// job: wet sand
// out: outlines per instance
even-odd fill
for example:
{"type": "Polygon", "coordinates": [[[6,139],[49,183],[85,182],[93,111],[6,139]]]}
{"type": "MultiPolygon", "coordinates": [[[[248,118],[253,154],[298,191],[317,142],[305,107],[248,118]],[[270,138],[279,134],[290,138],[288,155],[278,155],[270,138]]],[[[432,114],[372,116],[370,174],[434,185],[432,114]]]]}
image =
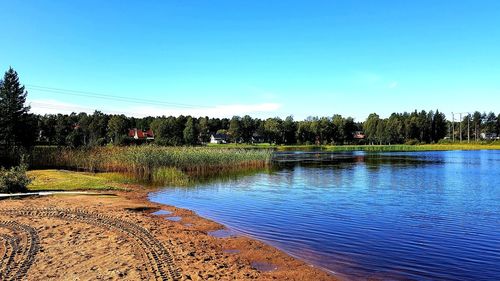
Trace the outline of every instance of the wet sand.
{"type": "Polygon", "coordinates": [[[1,280],[24,276],[28,280],[231,280],[339,280],[325,272],[309,265],[257,240],[240,236],[208,235],[213,231],[223,229],[222,225],[198,216],[192,211],[148,202],[146,191],[113,192],[116,196],[61,195],[0,200],[0,259],[1,280]],[[159,210],[167,211],[155,214],[159,210]]]}

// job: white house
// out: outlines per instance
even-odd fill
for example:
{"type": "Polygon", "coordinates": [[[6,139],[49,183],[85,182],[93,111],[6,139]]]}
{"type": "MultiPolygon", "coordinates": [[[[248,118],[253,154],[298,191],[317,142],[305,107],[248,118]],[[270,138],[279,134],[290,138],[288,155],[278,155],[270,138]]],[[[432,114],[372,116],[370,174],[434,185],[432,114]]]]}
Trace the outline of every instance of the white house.
{"type": "Polygon", "coordinates": [[[496,133],[481,133],[480,135],[481,139],[490,140],[499,139],[499,138],[496,133]]]}
{"type": "Polygon", "coordinates": [[[225,134],[212,134],[211,136],[210,143],[215,144],[223,144],[227,143],[228,139],[229,139],[227,135],[225,134]]]}

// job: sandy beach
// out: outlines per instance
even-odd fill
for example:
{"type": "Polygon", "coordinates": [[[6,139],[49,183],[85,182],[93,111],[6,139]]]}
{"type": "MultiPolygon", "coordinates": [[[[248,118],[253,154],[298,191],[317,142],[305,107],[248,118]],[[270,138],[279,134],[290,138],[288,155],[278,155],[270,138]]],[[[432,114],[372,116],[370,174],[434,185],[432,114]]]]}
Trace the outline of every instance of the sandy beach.
{"type": "Polygon", "coordinates": [[[147,200],[147,191],[135,191],[125,192],[104,192],[98,195],[62,195],[0,200],[0,247],[2,280],[16,279],[39,280],[337,280],[334,277],[319,269],[309,265],[257,240],[239,236],[218,238],[207,234],[211,231],[222,229],[222,225],[198,216],[192,211],[152,203],[147,200]],[[180,221],[167,220],[169,216],[182,217],[180,221]],[[151,214],[160,210],[167,211],[168,215],[151,214]]]}

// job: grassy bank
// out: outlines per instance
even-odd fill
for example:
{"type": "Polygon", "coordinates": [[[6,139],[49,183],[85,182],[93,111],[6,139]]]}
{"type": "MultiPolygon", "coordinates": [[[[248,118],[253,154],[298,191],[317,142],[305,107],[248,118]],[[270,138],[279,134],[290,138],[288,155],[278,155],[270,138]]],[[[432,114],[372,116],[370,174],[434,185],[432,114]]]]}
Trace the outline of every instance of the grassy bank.
{"type": "Polygon", "coordinates": [[[32,180],[31,184],[27,186],[30,191],[47,191],[62,190],[66,191],[87,190],[128,190],[133,182],[120,174],[112,173],[97,173],[99,174],[80,172],[76,172],[61,170],[35,170],[26,172],[32,180]]]}
{"type": "Polygon", "coordinates": [[[228,149],[223,149],[200,147],[170,147],[148,146],[131,146],[127,147],[99,147],[88,149],[74,149],[51,147],[36,147],[33,151],[31,158],[31,167],[38,169],[55,168],[94,172],[118,172],[133,176],[134,178],[158,184],[183,184],[187,182],[189,176],[198,175],[218,174],[222,172],[261,167],[267,166],[272,156],[272,151],[268,150],[228,149]]]}

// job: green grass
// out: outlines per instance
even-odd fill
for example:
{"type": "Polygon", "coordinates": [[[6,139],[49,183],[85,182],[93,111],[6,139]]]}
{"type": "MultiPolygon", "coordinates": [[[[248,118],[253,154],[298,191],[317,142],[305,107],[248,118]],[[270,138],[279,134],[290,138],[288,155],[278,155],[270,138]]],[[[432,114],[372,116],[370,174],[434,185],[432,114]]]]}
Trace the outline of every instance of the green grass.
{"type": "Polygon", "coordinates": [[[33,170],[27,172],[28,176],[34,180],[28,186],[29,191],[42,191],[57,190],[66,191],[89,190],[127,190],[127,184],[131,182],[122,175],[114,173],[105,173],[99,174],[76,172],[61,170],[33,170]]]}

